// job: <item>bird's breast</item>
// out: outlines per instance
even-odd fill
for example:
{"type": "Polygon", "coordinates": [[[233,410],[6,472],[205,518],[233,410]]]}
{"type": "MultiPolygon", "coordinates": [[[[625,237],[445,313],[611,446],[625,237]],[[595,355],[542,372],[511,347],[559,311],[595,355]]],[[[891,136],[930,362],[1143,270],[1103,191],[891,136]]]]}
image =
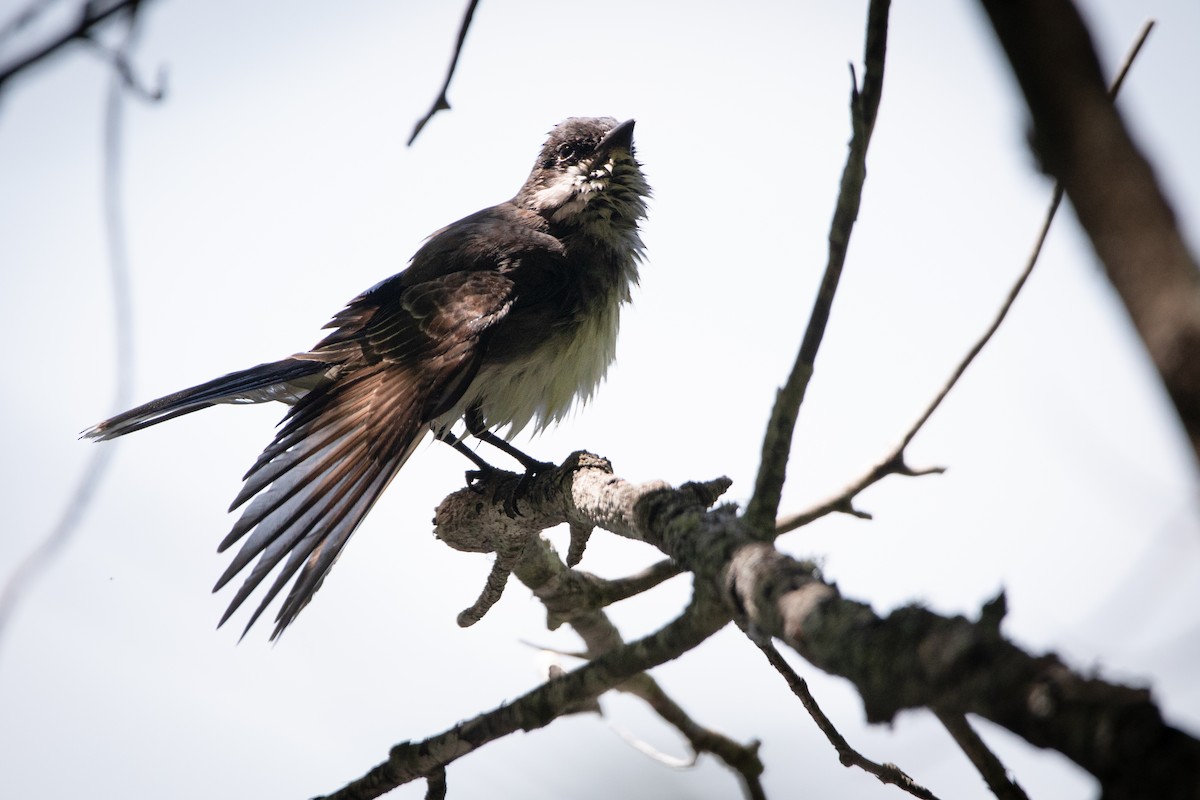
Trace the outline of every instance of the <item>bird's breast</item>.
{"type": "Polygon", "coordinates": [[[443,424],[455,422],[469,408],[477,406],[490,428],[508,428],[502,433],[509,438],[533,422],[537,431],[563,419],[577,401],[584,403],[593,395],[615,357],[621,306],[630,299],[630,284],[636,281],[636,266],[631,258],[609,260],[602,266],[592,260],[573,277],[570,298],[558,297],[556,313],[522,314],[531,310],[514,308],[510,318],[542,319],[537,326],[518,325],[505,331],[497,330],[481,368],[459,403],[441,418],[443,424]]]}

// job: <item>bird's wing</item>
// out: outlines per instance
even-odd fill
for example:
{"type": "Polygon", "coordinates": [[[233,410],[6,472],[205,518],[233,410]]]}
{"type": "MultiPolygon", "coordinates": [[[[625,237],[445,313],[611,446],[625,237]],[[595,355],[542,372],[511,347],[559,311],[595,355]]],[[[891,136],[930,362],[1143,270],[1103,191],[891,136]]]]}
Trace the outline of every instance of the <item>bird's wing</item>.
{"type": "Polygon", "coordinates": [[[224,550],[250,534],[214,588],[216,592],[258,557],[221,620],[222,625],[278,565],[287,558],[246,627],[247,631],[288,581],[299,571],[278,613],[272,639],[280,635],[312,597],[354,530],[428,431],[428,421],[457,402],[478,370],[487,330],[504,317],[512,303],[512,280],[493,270],[446,274],[414,285],[399,279],[383,283],[351,302],[330,324],[337,329],[310,353],[296,357],[342,364],[334,376],[308,393],[288,412],[275,438],[245,475],[245,483],[230,510],[251,501],[218,549],[224,550]]]}

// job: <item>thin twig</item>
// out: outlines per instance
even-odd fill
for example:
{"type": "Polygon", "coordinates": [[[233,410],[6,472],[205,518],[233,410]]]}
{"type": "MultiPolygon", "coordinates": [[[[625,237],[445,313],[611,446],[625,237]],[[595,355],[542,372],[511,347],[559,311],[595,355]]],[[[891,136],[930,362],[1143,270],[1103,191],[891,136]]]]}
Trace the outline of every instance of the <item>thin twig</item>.
{"type": "Polygon", "coordinates": [[[15,14],[0,26],[0,47],[2,47],[5,40],[32,24],[56,0],[34,0],[28,6],[15,14]]]}
{"type": "Polygon", "coordinates": [[[797,674],[773,645],[769,637],[751,634],[743,627],[749,639],[757,645],[777,672],[783,676],[789,686],[837,752],[840,762],[847,767],[858,767],[875,776],[880,782],[897,786],[915,797],[936,800],[936,796],[929,790],[916,782],[895,764],[879,764],[868,759],[850,746],[819,706],[807,686],[806,681],[797,674]]]}
{"type": "Polygon", "coordinates": [[[603,580],[598,589],[600,606],[607,606],[642,593],[682,573],[684,568],[670,559],[664,559],[632,575],[621,578],[603,580]]]}
{"type": "MultiPolygon", "coordinates": [[[[134,364],[132,291],[129,273],[121,195],[123,98],[127,85],[126,76],[117,70],[110,79],[106,105],[104,135],[104,212],[108,249],[109,269],[113,300],[115,341],[114,396],[112,405],[115,414],[131,403],[134,364]]],[[[94,449],[56,524],[8,577],[0,594],[0,641],[18,604],[33,581],[44,572],[73,536],[111,462],[116,449],[106,447],[94,449]]],[[[125,55],[136,41],[138,16],[136,4],[125,4],[129,6],[125,38],[117,51],[125,55]]]]}
{"type": "MultiPolygon", "coordinates": [[[[541,648],[545,652],[590,661],[626,644],[620,632],[602,608],[613,600],[613,590],[644,588],[676,573],[678,569],[671,560],[661,561],[630,578],[610,582],[568,567],[547,541],[539,537],[531,543],[530,552],[517,566],[515,574],[548,609],[548,627],[555,628],[565,620],[584,642],[585,651],[579,654],[541,648]]],[[[765,796],[759,778],[764,768],[757,755],[759,743],[755,741],[743,745],[693,720],[650,675],[641,672],[615,688],[640,698],[667,723],[675,727],[688,741],[694,754],[707,752],[716,756],[740,776],[746,798],[757,800],[765,796]]],[[[619,730],[609,722],[610,726],[631,745],[663,763],[678,767],[684,762],[664,756],[619,730]]],[[[593,698],[588,710],[600,711],[598,702],[593,698]]]]}
{"type": "Polygon", "coordinates": [[[457,759],[493,741],[521,730],[529,731],[549,724],[563,712],[622,683],[637,674],[680,656],[697,646],[723,626],[727,619],[711,617],[706,608],[710,601],[690,604],[682,615],[647,637],[624,645],[489,712],[484,713],[419,742],[402,743],[392,748],[387,759],[358,779],[327,796],[326,800],[370,800],[412,780],[428,777],[457,759]]]}
{"type": "MultiPolygon", "coordinates": [[[[805,511],[784,517],[777,522],[775,530],[776,535],[788,532],[833,512],[849,513],[866,519],[870,516],[854,507],[853,500],[864,490],[888,475],[897,474],[914,476],[944,471],[940,468],[912,469],[905,463],[904,455],[907,447],[936,410],[1000,327],[1026,283],[1036,265],[1063,197],[1063,187],[1056,182],[1052,198],[1033,248],[1024,268],[1015,282],[990,325],[972,347],[928,406],[906,432],[897,446],[864,475],[835,495],[805,511]]],[[[1121,66],[1109,90],[1110,98],[1115,99],[1130,69],[1154,25],[1151,19],[1143,27],[1121,66]]]]}
{"type": "Polygon", "coordinates": [[[829,237],[829,254],[824,274],[796,360],[784,387],[778,391],[764,438],[761,459],[754,490],[744,516],[751,529],[766,540],[772,536],[786,474],[795,426],[828,320],[847,252],[850,237],[859,210],[866,173],[866,155],[881,98],[890,0],[872,0],[869,8],[864,59],[866,71],[860,93],[851,65],[852,88],[851,103],[852,135],[829,237]]]}
{"type": "MultiPolygon", "coordinates": [[[[635,695],[645,701],[661,718],[676,728],[687,740],[695,756],[707,752],[717,756],[740,775],[744,793],[748,800],[765,800],[766,794],[759,778],[765,769],[758,755],[760,743],[756,741],[743,745],[718,732],[697,723],[661,687],[652,676],[642,673],[619,687],[619,691],[635,695]]],[[[633,741],[629,741],[632,746],[639,746],[633,741]]]]}
{"type": "Polygon", "coordinates": [[[438,95],[430,109],[417,123],[406,145],[411,146],[419,134],[430,120],[438,111],[450,109],[447,93],[464,45],[465,39],[479,0],[470,0],[460,26],[453,56],[446,76],[438,95]]]}
{"type": "Polygon", "coordinates": [[[1008,771],[1000,760],[987,746],[971,726],[963,714],[934,709],[934,713],[977,769],[994,795],[1000,800],[1029,800],[1028,796],[1015,781],[1009,777],[1008,771]]]}
{"type": "Polygon", "coordinates": [[[96,0],[84,3],[74,24],[64,30],[36,49],[5,64],[0,64],[0,89],[10,79],[75,41],[85,38],[101,24],[118,12],[125,11],[131,12],[147,0],[112,0],[107,3],[96,0]]]}

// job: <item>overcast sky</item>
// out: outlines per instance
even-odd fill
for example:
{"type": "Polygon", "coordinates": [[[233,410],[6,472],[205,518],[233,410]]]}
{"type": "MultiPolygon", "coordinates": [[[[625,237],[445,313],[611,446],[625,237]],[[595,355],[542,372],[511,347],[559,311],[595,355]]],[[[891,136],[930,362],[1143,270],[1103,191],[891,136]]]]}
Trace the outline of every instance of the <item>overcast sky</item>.
{"type": "MultiPolygon", "coordinates": [[[[733,478],[732,501],[749,497],[769,405],[794,356],[825,258],[825,239],[848,137],[848,62],[861,59],[865,2],[666,3],[481,2],[444,112],[406,149],[405,140],[438,91],[463,3],[156,0],[145,8],[135,66],[148,82],[165,69],[167,99],[125,104],[122,191],[133,288],[136,402],[309,347],[346,300],[401,268],[425,236],[448,222],[513,195],[549,129],[567,115],[635,117],[637,151],[654,190],[642,284],[624,318],[617,363],[593,402],[555,430],[516,443],[547,460],[584,447],[608,456],[627,480],[733,478]]],[[[1,580],[51,527],[95,447],[117,447],[110,470],[69,548],[26,596],[0,642],[0,795],[13,798],[220,797],[302,798],[334,789],[380,762],[394,742],[425,737],[531,689],[540,681],[528,641],[572,650],[572,634],[545,631],[543,609],[516,583],[482,623],[462,631],[454,617],[478,595],[491,560],[448,550],[430,536],[433,506],[461,484],[466,461],[442,445],[421,448],[364,524],[313,602],[275,647],[263,627],[238,644],[239,625],[213,630],[230,596],[208,591],[227,561],[215,553],[243,472],[269,440],[283,407],[215,408],[104,446],[76,442],[77,432],[114,411],[113,315],[102,210],[102,130],[108,71],[80,45],[7,86],[0,95],[0,331],[4,337],[1,580]]],[[[860,499],[875,521],[831,517],[780,540],[790,554],[819,557],[844,594],[884,612],[910,601],[970,616],[1002,587],[1009,593],[1005,632],[1030,651],[1058,650],[1074,667],[1152,688],[1171,722],[1200,734],[1200,518],[1195,463],[1149,364],[1067,208],[1036,272],[1003,328],[911,447],[911,464],[948,466],[945,476],[886,480],[860,499]]],[[[977,3],[932,0],[894,4],[885,86],[858,229],[800,425],[782,508],[797,511],[855,478],[891,447],[987,325],[1027,256],[1051,192],[1025,147],[1025,112],[977,3]]],[[[743,741],[760,737],[769,797],[901,797],[864,774],[846,770],[754,646],[729,630],[654,674],[696,720],[743,741]]],[[[736,797],[737,781],[709,757],[691,772],[671,772],[628,747],[602,720],[582,715],[488,747],[449,768],[452,798],[736,797]]],[[[1120,105],[1163,180],[1194,246],[1200,203],[1199,7],[1193,0],[1082,3],[1110,73],[1148,15],[1160,23],[1126,85],[1120,105]]],[[[793,659],[843,734],[873,760],[896,762],[941,797],[986,797],[981,780],[927,712],[903,713],[892,727],[865,727],[861,704],[847,684],[793,659]]],[[[1092,798],[1096,785],[1069,762],[979,724],[1031,797],[1092,798]]],[[[610,612],[628,639],[658,628],[681,608],[689,587],[679,578],[610,612]]],[[[582,567],[615,578],[656,560],[647,548],[598,533],[582,567]]],[[[633,700],[603,698],[612,723],[676,755],[683,744],[633,700]]],[[[66,7],[0,56],[0,60],[66,21],[66,7]]],[[[0,22],[25,3],[0,0],[0,22]]],[[[393,796],[423,797],[423,784],[393,796]]]]}

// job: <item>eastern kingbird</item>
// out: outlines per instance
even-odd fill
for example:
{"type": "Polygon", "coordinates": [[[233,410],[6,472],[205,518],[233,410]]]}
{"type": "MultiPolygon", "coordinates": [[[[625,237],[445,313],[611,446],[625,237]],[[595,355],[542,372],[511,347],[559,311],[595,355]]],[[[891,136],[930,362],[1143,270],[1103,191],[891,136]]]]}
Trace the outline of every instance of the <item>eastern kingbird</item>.
{"type": "Polygon", "coordinates": [[[563,418],[575,401],[590,398],[613,360],[621,305],[629,301],[643,249],[638,230],[650,191],[633,153],[633,119],[619,124],[612,118],[569,118],[551,131],[529,177],[513,199],[463,218],[433,234],[413,256],[407,268],[356,297],[325,326],[334,330],[309,351],[233,373],[149,402],[86,430],[82,436],[102,441],[219,403],[254,403],[275,400],[291,405],[274,439],[249,470],[230,511],[250,502],[218,549],[223,551],[250,534],[214,588],[216,592],[257,558],[221,620],[221,625],[286,557],[286,561],[245,627],[249,629],[292,576],[299,572],[275,618],[274,639],[297,617],[377,498],[429,432],[484,464],[450,430],[460,418],[468,433],[516,455],[528,472],[542,466],[491,432],[505,426],[508,439],[532,422],[537,431],[563,418]]]}

